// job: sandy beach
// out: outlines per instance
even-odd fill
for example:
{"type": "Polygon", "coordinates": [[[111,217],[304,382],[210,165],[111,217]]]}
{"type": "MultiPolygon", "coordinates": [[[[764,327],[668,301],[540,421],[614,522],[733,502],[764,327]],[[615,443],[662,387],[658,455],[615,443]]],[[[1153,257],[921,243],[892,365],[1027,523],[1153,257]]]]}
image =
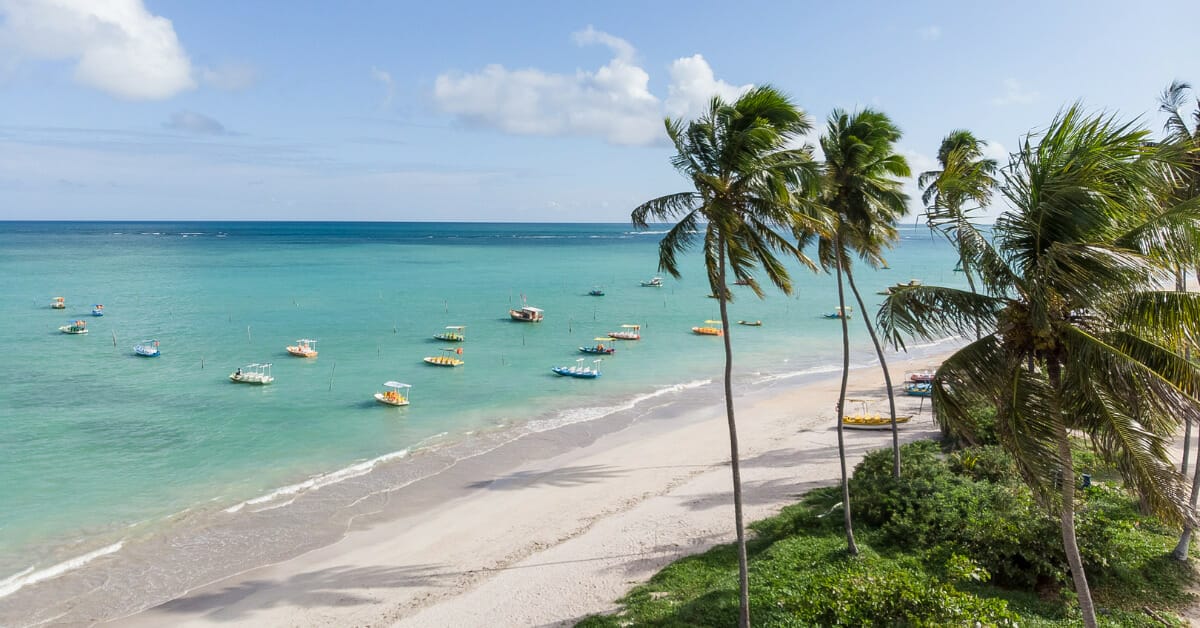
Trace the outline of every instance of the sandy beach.
{"type": "MultiPolygon", "coordinates": [[[[253,625],[258,626],[564,626],[589,614],[612,611],[615,599],[671,561],[733,539],[727,435],[722,405],[711,401],[700,407],[662,407],[618,431],[599,435],[582,448],[565,444],[565,429],[525,437],[525,460],[500,470],[494,455],[464,461],[426,481],[416,482],[391,496],[405,504],[405,515],[352,528],[340,541],[282,562],[229,577],[108,625],[121,626],[253,625]]],[[[834,412],[839,376],[830,374],[800,385],[783,382],[737,399],[748,520],[769,516],[809,489],[835,483],[838,476],[834,412]]],[[[849,398],[868,399],[871,412],[887,411],[881,375],[876,368],[853,370],[849,398]]],[[[906,441],[937,434],[926,401],[898,395],[898,412],[915,416],[901,434],[906,441]]],[[[890,431],[845,431],[852,465],[867,451],[890,445],[890,431]]],[[[904,360],[894,355],[896,374],[936,364],[937,359],[904,360]]]]}

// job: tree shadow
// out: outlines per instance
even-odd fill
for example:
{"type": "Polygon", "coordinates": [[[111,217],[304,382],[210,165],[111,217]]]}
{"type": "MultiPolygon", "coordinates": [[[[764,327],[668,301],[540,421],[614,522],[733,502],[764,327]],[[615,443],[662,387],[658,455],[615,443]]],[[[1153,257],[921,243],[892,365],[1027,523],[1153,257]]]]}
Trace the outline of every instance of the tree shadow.
{"type": "MultiPolygon", "coordinates": [[[[799,481],[794,479],[775,479],[758,482],[743,482],[743,505],[747,506],[779,503],[785,501],[789,503],[797,501],[805,494],[814,489],[837,484],[837,479],[829,480],[825,479],[819,480],[799,481]]],[[[690,510],[697,511],[720,507],[732,506],[732,490],[686,498],[684,505],[690,510]]]]}
{"type": "Polygon", "coordinates": [[[319,607],[342,607],[373,603],[380,600],[349,591],[385,588],[399,588],[435,585],[453,574],[436,570],[437,565],[417,565],[398,567],[371,566],[367,567],[338,566],[299,574],[281,580],[262,579],[244,581],[215,591],[185,595],[148,610],[153,613],[203,614],[206,619],[217,621],[243,621],[250,612],[282,605],[294,605],[306,608],[319,607]],[[262,600],[245,608],[237,607],[238,603],[250,597],[268,591],[262,600]]]}
{"type": "Polygon", "coordinates": [[[581,465],[583,466],[566,467],[545,471],[523,471],[492,479],[476,481],[467,485],[471,489],[511,490],[519,490],[536,486],[571,487],[622,476],[626,472],[607,465],[581,465]]]}

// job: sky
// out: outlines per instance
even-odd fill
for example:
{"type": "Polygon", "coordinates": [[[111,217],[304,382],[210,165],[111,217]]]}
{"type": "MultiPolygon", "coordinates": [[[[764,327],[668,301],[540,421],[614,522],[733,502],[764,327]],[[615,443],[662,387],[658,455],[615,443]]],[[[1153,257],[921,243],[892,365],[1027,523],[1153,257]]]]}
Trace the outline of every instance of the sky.
{"type": "MultiPolygon", "coordinates": [[[[1061,108],[1075,101],[1162,129],[1156,96],[1174,79],[1200,83],[1200,57],[1194,46],[1200,3],[1192,0],[1145,2],[857,2],[853,3],[685,1],[368,2],[125,0],[0,0],[0,219],[627,221],[632,208],[651,198],[688,189],[688,181],[672,169],[662,119],[694,116],[713,94],[732,99],[751,86],[773,84],[809,114],[818,134],[831,110],[870,107],[886,112],[904,131],[898,146],[915,172],[932,169],[939,141],[952,129],[965,128],[990,142],[989,153],[1003,162],[1025,134],[1044,128],[1061,108]]],[[[920,211],[915,182],[909,182],[913,211],[920,211]]]]}

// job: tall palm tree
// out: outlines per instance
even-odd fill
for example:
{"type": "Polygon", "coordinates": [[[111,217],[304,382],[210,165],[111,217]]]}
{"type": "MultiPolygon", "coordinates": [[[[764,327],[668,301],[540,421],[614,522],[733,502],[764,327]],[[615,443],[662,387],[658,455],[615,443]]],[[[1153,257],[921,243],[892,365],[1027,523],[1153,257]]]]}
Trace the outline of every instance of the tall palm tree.
{"type": "Polygon", "coordinates": [[[701,240],[704,263],[710,286],[719,303],[725,350],[724,390],[729,434],[740,586],[740,626],[749,626],[748,570],[743,519],[738,444],[731,383],[732,353],[727,303],[733,296],[727,281],[727,269],[762,298],[763,290],[752,273],[760,267],[770,283],[790,294],[792,286],[786,267],[775,255],[779,251],[815,269],[815,265],[780,233],[811,222],[801,214],[794,193],[811,184],[818,172],[810,147],[788,148],[789,144],[812,128],[809,118],[785,96],[769,86],[749,90],[732,104],[714,97],[705,114],[685,126],[682,121],[666,119],[666,131],[677,152],[671,163],[690,180],[695,190],[660,197],[644,203],[632,212],[633,225],[645,229],[650,221],[678,221],[659,242],[659,269],[680,277],[677,254],[701,240]]]}
{"type": "MultiPolygon", "coordinates": [[[[968,130],[958,129],[952,131],[943,139],[938,151],[937,160],[941,169],[922,172],[918,179],[918,185],[923,191],[922,200],[926,207],[926,219],[930,226],[940,231],[959,251],[959,265],[972,292],[976,291],[969,253],[966,249],[971,238],[958,238],[956,234],[968,225],[973,212],[989,204],[996,184],[997,162],[982,155],[987,142],[977,138],[968,130]]],[[[977,330],[976,339],[981,334],[977,330]]]]}
{"type": "Polygon", "coordinates": [[[1043,502],[1059,509],[1063,543],[1085,624],[1095,626],[1095,614],[1074,530],[1075,483],[1070,436],[1073,432],[1089,439],[1100,455],[1112,462],[1151,510],[1175,522],[1188,518],[1181,476],[1168,458],[1167,444],[1182,415],[1196,410],[1200,374],[1182,355],[1183,342],[1200,334],[1200,296],[1162,290],[1158,283],[1170,268],[1154,255],[1154,250],[1196,250],[1200,220],[1195,204],[1162,211],[1153,200],[1165,153],[1147,141],[1147,131],[1104,114],[1087,114],[1077,104],[1060,113],[1043,133],[1027,136],[1004,173],[1001,191],[1014,209],[997,220],[992,242],[970,229],[970,254],[984,289],[980,294],[928,285],[891,294],[878,313],[882,329],[900,346],[905,335],[926,338],[972,333],[977,325],[986,333],[944,361],[934,377],[933,402],[940,421],[968,434],[975,430],[970,410],[981,401],[996,405],[996,431],[1002,445],[1013,455],[1024,478],[1043,502]]]}
{"type": "MultiPolygon", "coordinates": [[[[1164,128],[1164,143],[1183,152],[1184,167],[1175,172],[1165,203],[1169,206],[1181,202],[1188,202],[1200,197],[1200,98],[1195,99],[1195,107],[1190,116],[1192,123],[1188,122],[1184,109],[1189,103],[1191,86],[1186,82],[1174,81],[1159,96],[1159,110],[1168,115],[1164,128]]],[[[1180,540],[1172,554],[1177,560],[1187,561],[1194,526],[1189,522],[1184,525],[1180,540]]],[[[1195,466],[1189,503],[1191,512],[1195,514],[1200,494],[1200,458],[1195,466]]],[[[1182,471],[1187,472],[1189,449],[1192,436],[1192,424],[1196,417],[1186,417],[1182,471]]],[[[1186,291],[1186,268],[1181,262],[1177,268],[1176,290],[1186,291]]],[[[1197,269],[1197,279],[1200,280],[1200,269],[1197,269]]]]}
{"type": "MultiPolygon", "coordinates": [[[[843,277],[848,280],[861,309],[862,300],[852,279],[849,251],[856,251],[871,264],[882,262],[880,252],[890,237],[894,238],[893,221],[907,211],[907,199],[897,178],[910,176],[910,170],[904,158],[895,152],[894,146],[901,132],[884,113],[870,109],[851,113],[837,109],[829,116],[825,133],[820,140],[825,159],[819,203],[833,216],[834,228],[825,235],[809,233],[809,238],[818,237],[820,260],[826,269],[833,268],[836,276],[843,345],[843,364],[836,419],[841,473],[844,522],[849,553],[856,554],[845,452],[842,416],[844,412],[849,370],[849,334],[843,277]]],[[[862,312],[884,372],[893,426],[894,474],[899,475],[899,447],[895,416],[894,395],[883,351],[869,320],[862,312]]]]}

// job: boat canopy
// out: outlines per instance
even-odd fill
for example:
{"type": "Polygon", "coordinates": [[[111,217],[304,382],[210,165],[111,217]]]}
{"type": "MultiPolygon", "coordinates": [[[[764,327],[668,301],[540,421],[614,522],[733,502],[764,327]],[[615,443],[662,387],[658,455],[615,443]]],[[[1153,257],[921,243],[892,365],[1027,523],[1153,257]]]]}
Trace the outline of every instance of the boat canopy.
{"type": "Polygon", "coordinates": [[[394,381],[389,381],[382,384],[386,387],[393,388],[411,388],[411,385],[405,383],[394,381]]]}
{"type": "Polygon", "coordinates": [[[596,341],[607,341],[611,340],[611,337],[597,337],[593,339],[596,341]]]}
{"type": "Polygon", "coordinates": [[[524,306],[520,309],[523,311],[538,313],[543,313],[544,311],[542,309],[530,306],[524,306]]]}
{"type": "Polygon", "coordinates": [[[456,326],[446,326],[446,329],[451,330],[461,330],[465,329],[465,326],[458,325],[456,326]]]}
{"type": "Polygon", "coordinates": [[[723,322],[719,320],[706,320],[705,323],[711,325],[716,324],[720,324],[723,322]]]}
{"type": "Polygon", "coordinates": [[[624,324],[620,327],[625,328],[636,329],[640,329],[640,325],[636,324],[624,324]]]}

